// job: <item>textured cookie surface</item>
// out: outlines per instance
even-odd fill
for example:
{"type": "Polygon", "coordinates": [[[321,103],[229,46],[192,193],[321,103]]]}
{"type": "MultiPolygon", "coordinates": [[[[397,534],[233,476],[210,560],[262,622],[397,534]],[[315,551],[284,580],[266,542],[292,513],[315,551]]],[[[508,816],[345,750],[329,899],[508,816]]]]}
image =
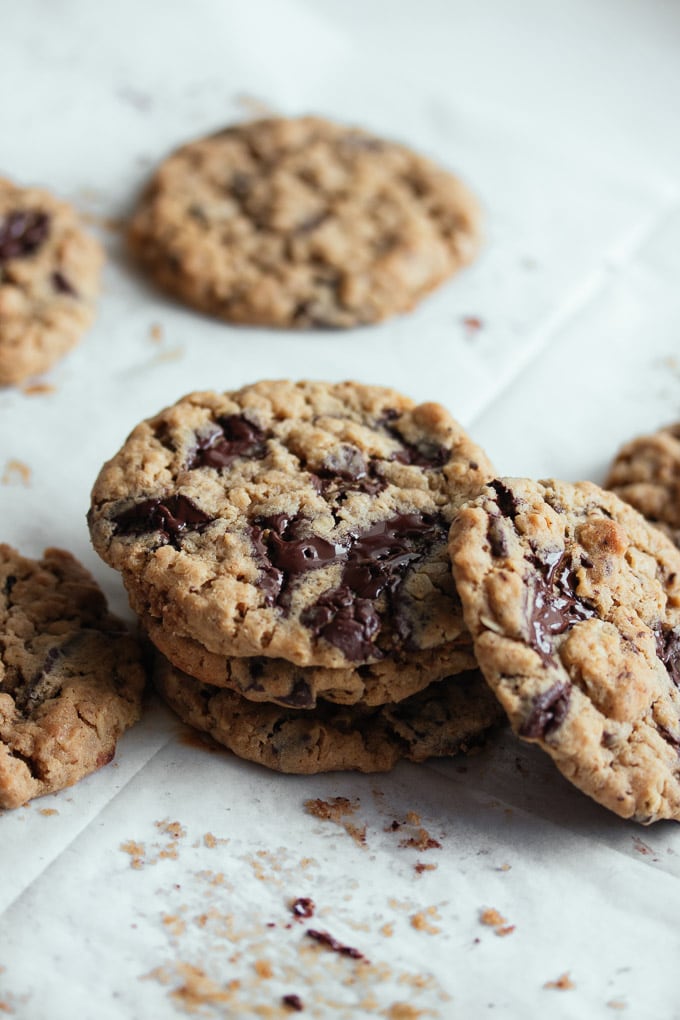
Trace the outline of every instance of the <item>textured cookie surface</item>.
{"type": "Polygon", "coordinates": [[[680,818],[680,553],[670,541],[616,496],[588,483],[502,479],[493,481],[474,502],[461,510],[451,530],[451,555],[455,577],[480,666],[520,737],[538,743],[576,786],[618,814],[646,823],[663,818],[680,818]]]}
{"type": "Polygon", "coordinates": [[[69,553],[48,548],[40,561],[24,558],[7,545],[0,545],[0,808],[14,808],[37,796],[68,786],[112,760],[119,735],[138,718],[145,677],[138,643],[126,633],[121,623],[107,612],[105,599],[93,580],[69,553]]]}
{"type": "Polygon", "coordinates": [[[14,384],[33,374],[43,372],[75,345],[92,320],[103,256],[99,243],[86,233],[73,209],[44,190],[19,187],[0,177],[0,384],[14,384]]]}
{"type": "Polygon", "coordinates": [[[651,435],[639,437],[626,444],[617,454],[605,483],[605,488],[612,490],[622,499],[634,507],[648,520],[664,531],[676,544],[680,547],[680,422],[668,426],[651,435]]]}
{"type": "Polygon", "coordinates": [[[230,394],[194,393],[137,427],[117,455],[104,466],[94,486],[89,521],[95,548],[108,563],[121,571],[133,607],[144,619],[156,619],[166,632],[194,640],[216,655],[280,657],[298,665],[353,666],[458,641],[465,628],[448,561],[447,536],[454,510],[493,474],[487,458],[439,404],[418,405],[390,390],[351,383],[278,382],[262,382],[230,394]]]}
{"type": "Polygon", "coordinates": [[[129,230],[130,245],[159,284],[196,308],[234,322],[291,327],[344,327],[373,322],[408,309],[445,278],[472,259],[477,247],[477,203],[457,178],[400,145],[314,117],[294,119],[274,118],[235,126],[182,147],[165,160],[146,189],[129,230]]]}
{"type": "Polygon", "coordinates": [[[184,722],[206,733],[241,757],[284,773],[307,774],[350,769],[364,772],[387,771],[401,758],[418,762],[431,758],[457,754],[479,744],[487,730],[498,722],[502,713],[497,702],[477,671],[438,682],[400,703],[373,708],[343,707],[320,702],[314,712],[250,702],[233,692],[203,684],[177,670],[158,655],[154,678],[160,693],[184,722]]]}
{"type": "Polygon", "coordinates": [[[270,702],[287,707],[314,708],[319,698],[338,704],[374,706],[402,700],[438,680],[476,667],[471,638],[466,630],[458,639],[437,647],[411,652],[405,651],[396,656],[356,667],[334,668],[295,665],[283,659],[260,657],[247,658],[225,657],[211,653],[196,641],[168,632],[154,619],[147,617],[140,621],[154,645],[179,669],[208,684],[231,689],[252,702],[270,702]]]}

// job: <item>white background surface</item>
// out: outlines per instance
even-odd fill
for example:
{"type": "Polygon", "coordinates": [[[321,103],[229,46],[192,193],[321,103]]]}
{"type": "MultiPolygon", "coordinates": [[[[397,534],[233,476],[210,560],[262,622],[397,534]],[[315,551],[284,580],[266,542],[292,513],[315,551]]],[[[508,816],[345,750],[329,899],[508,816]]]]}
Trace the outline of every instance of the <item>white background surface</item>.
{"type": "MultiPolygon", "coordinates": [[[[478,263],[408,316],[373,328],[338,334],[282,334],[215,323],[160,297],[127,262],[118,233],[102,231],[109,255],[98,322],[78,349],[50,372],[51,394],[0,391],[0,514],[2,538],[32,556],[51,543],[70,549],[96,574],[118,612],[128,613],[121,584],[90,550],[84,518],[93,477],[135,423],[195,388],[230,389],[262,377],[358,378],[445,403],[487,450],[501,473],[600,480],[617,447],[632,436],[680,417],[680,4],[669,0],[573,0],[567,3],[441,0],[254,0],[94,4],[81,0],[5,3],[0,38],[0,174],[51,187],[97,218],[125,216],[151,167],[174,145],[252,113],[247,95],[282,113],[316,112],[361,124],[425,151],[461,174],[478,191],[485,209],[486,245],[478,263]],[[13,459],[31,467],[28,481],[7,467],[13,459]],[[466,315],[483,320],[473,335],[462,324],[466,315]],[[149,333],[156,322],[164,329],[160,344],[149,333]]],[[[180,1017],[187,1010],[209,1017],[345,1016],[422,1017],[678,1017],[680,831],[670,822],[646,830],[610,815],[563,782],[545,756],[508,735],[476,758],[398,768],[388,776],[283,777],[189,743],[171,715],[155,704],[121,743],[115,763],[72,789],[0,816],[0,1012],[31,1020],[180,1017]],[[345,820],[367,830],[363,848],[340,826],[309,817],[306,798],[349,797],[356,810],[345,820]],[[333,955],[303,936],[310,923],[362,951],[370,963],[333,955]],[[441,847],[423,851],[398,845],[418,828],[389,829],[414,811],[441,847]],[[493,906],[516,928],[504,938],[480,923],[480,911],[493,906]],[[288,904],[299,896],[313,897],[318,913],[307,925],[294,922],[288,904]],[[294,992],[304,1001],[303,1014],[286,1013],[280,997],[294,992]],[[567,971],[573,988],[545,988],[567,971]],[[140,868],[121,844],[139,843],[140,868]],[[200,967],[206,981],[200,989],[187,967],[200,967]],[[417,861],[437,867],[417,874],[417,861]]]]}

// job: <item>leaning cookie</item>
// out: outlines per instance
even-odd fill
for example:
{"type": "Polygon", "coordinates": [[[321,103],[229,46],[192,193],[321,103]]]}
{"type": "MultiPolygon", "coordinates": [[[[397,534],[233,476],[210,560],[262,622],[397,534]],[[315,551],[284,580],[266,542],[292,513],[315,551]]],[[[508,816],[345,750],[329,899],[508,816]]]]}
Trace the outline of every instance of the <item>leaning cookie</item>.
{"type": "Polygon", "coordinates": [[[145,674],[139,645],[107,611],[104,597],[92,578],[68,552],[48,548],[40,560],[25,559],[8,545],[0,545],[0,808],[15,808],[35,797],[62,789],[113,760],[118,737],[139,718],[145,674]]]}
{"type": "Polygon", "coordinates": [[[680,551],[661,533],[615,496],[590,483],[504,479],[493,481],[478,498],[460,511],[451,530],[450,548],[454,574],[481,669],[520,738],[535,742],[550,754],[563,774],[585,793],[623,817],[647,823],[664,818],[680,819],[680,551]]]}
{"type": "Polygon", "coordinates": [[[665,532],[680,547],[680,422],[664,427],[654,434],[635,438],[621,449],[612,464],[604,487],[613,491],[622,499],[634,507],[648,520],[665,532]]]}
{"type": "Polygon", "coordinates": [[[403,146],[314,116],[294,119],[272,118],[234,126],[181,147],[163,162],[143,194],[129,229],[130,247],[159,285],[197,309],[233,322],[286,327],[347,327],[374,322],[413,307],[423,296],[472,259],[478,247],[478,204],[457,177],[403,146]]]}
{"type": "Polygon", "coordinates": [[[158,621],[146,616],[140,620],[143,629],[157,649],[178,669],[207,684],[231,689],[250,701],[272,703],[288,707],[311,709],[316,707],[318,699],[345,705],[361,704],[368,707],[399,701],[446,677],[476,668],[470,634],[466,631],[455,640],[439,647],[411,652],[404,651],[399,655],[353,668],[301,667],[279,658],[253,657],[226,657],[213,654],[191,638],[181,637],[164,629],[158,621]]]}
{"type": "Polygon", "coordinates": [[[351,667],[456,643],[466,631],[446,551],[448,531],[455,510],[494,475],[488,459],[444,408],[432,403],[418,405],[392,390],[353,383],[271,381],[258,383],[232,393],[193,393],[137,427],[119,452],[103,467],[93,489],[89,522],[94,547],[106,562],[121,572],[132,606],[142,619],[154,619],[164,632],[195,641],[213,655],[279,658],[301,666],[351,667]]]}
{"type": "Polygon", "coordinates": [[[0,385],[15,384],[31,375],[43,372],[75,345],[92,321],[104,254],[98,242],[85,231],[74,209],[45,190],[20,187],[0,178],[0,385]]]}
{"type": "Polygon", "coordinates": [[[389,771],[401,758],[419,763],[431,757],[454,755],[480,745],[489,729],[499,722],[502,712],[477,671],[439,682],[400,703],[369,709],[357,706],[343,707],[319,703],[313,712],[250,702],[231,691],[202,684],[173,667],[158,654],[153,678],[161,695],[184,722],[209,735],[242,758],[284,773],[309,774],[350,769],[365,772],[389,771]]]}

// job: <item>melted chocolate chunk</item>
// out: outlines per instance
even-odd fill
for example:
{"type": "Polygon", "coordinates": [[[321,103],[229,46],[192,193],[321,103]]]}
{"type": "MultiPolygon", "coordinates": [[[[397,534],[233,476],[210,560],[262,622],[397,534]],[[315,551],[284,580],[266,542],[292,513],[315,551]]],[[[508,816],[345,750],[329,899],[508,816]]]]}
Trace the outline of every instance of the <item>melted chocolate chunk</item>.
{"type": "Polygon", "coordinates": [[[278,699],[281,704],[295,708],[309,708],[313,707],[314,702],[311,689],[308,683],[301,678],[296,680],[289,695],[278,699]]]}
{"type": "Polygon", "coordinates": [[[391,409],[385,412],[379,424],[389,435],[400,443],[402,449],[392,454],[389,459],[405,465],[417,466],[423,468],[440,468],[448,461],[450,454],[450,450],[438,444],[423,442],[419,444],[412,444],[404,438],[395,425],[389,423],[399,416],[399,413],[391,409]]]}
{"type": "Polygon", "coordinates": [[[238,414],[219,418],[217,422],[219,428],[205,437],[198,439],[197,447],[190,457],[186,469],[191,470],[205,466],[218,469],[230,466],[237,458],[261,459],[266,455],[266,435],[260,428],[238,414]]]}
{"type": "Polygon", "coordinates": [[[358,950],[352,947],[344,945],[337,940],[327,932],[318,930],[308,929],[306,935],[341,955],[347,956],[356,959],[365,959],[364,955],[358,950]]]}
{"type": "Polygon", "coordinates": [[[309,918],[314,916],[315,906],[314,901],[310,898],[306,897],[302,897],[295,900],[291,907],[291,911],[296,917],[303,918],[309,918]]]}
{"type": "Polygon", "coordinates": [[[497,503],[502,515],[514,521],[518,511],[518,505],[511,490],[504,485],[498,480],[494,480],[489,483],[489,487],[495,490],[497,497],[497,503]]]}
{"type": "Polygon", "coordinates": [[[375,599],[386,589],[395,590],[401,581],[408,565],[421,557],[425,548],[444,536],[442,522],[433,515],[416,514],[399,514],[386,521],[379,522],[354,538],[348,554],[348,562],[343,572],[342,585],[348,585],[359,597],[375,599]]]}
{"type": "Polygon", "coordinates": [[[326,492],[334,483],[338,484],[341,497],[347,491],[359,491],[372,495],[384,490],[386,483],[380,476],[378,463],[373,457],[367,463],[360,451],[356,447],[346,444],[327,456],[315,475],[320,481],[320,491],[326,492]]]}
{"type": "Polygon", "coordinates": [[[182,536],[189,531],[200,531],[214,520],[186,496],[179,494],[162,499],[148,499],[133,506],[112,518],[118,535],[137,535],[157,531],[162,544],[171,543],[175,548],[179,548],[182,536]]]}
{"type": "Polygon", "coordinates": [[[571,693],[571,684],[566,681],[560,681],[555,684],[547,691],[536,698],[531,712],[519,732],[520,736],[532,739],[544,739],[550,732],[559,727],[567,715],[571,693]]]}
{"type": "Polygon", "coordinates": [[[77,643],[77,636],[61,645],[49,649],[41,666],[29,682],[18,689],[15,695],[15,702],[18,709],[24,713],[31,712],[40,704],[52,695],[54,686],[48,678],[59,658],[63,656],[67,649],[77,643]]]}
{"type": "Polygon", "coordinates": [[[341,650],[348,660],[356,661],[370,657],[383,657],[372,641],[379,631],[381,625],[378,613],[370,600],[357,597],[355,592],[344,586],[324,593],[313,606],[304,611],[300,621],[311,630],[316,636],[320,636],[341,650]]]}
{"type": "Polygon", "coordinates": [[[303,532],[309,529],[309,521],[302,517],[290,517],[284,513],[258,520],[250,530],[251,539],[261,563],[262,577],[260,586],[265,593],[265,604],[269,606],[280,603],[290,583],[297,576],[345,559],[347,555],[346,545],[329,541],[314,535],[303,537],[303,532]]]}
{"type": "Polygon", "coordinates": [[[499,518],[491,516],[487,531],[487,536],[493,557],[500,558],[507,556],[509,551],[507,541],[502,529],[499,518]]]}
{"type": "Polygon", "coordinates": [[[532,594],[532,601],[528,608],[528,617],[531,645],[538,653],[545,664],[550,663],[553,652],[552,637],[563,633],[579,622],[595,616],[597,611],[575,594],[576,578],[575,571],[571,569],[566,554],[561,551],[544,554],[544,560],[533,557],[533,564],[543,573],[535,581],[532,594]]]}
{"type": "Polygon", "coordinates": [[[664,665],[670,678],[676,687],[680,687],[680,635],[674,630],[659,624],[654,631],[656,642],[657,655],[664,665]]]}
{"type": "Polygon", "coordinates": [[[6,215],[0,223],[0,263],[15,258],[27,257],[35,253],[42,245],[48,236],[50,224],[50,219],[47,214],[38,210],[29,210],[23,211],[17,210],[6,215]]]}
{"type": "Polygon", "coordinates": [[[262,528],[253,525],[248,531],[253,545],[255,554],[260,566],[260,573],[259,586],[263,593],[265,605],[270,607],[276,604],[282,589],[284,581],[284,576],[282,572],[273,566],[269,558],[268,551],[262,528]]]}
{"type": "Polygon", "coordinates": [[[664,727],[659,725],[657,728],[661,736],[676,752],[680,757],[680,739],[676,738],[672,733],[664,727]]]}
{"type": "Polygon", "coordinates": [[[58,293],[67,294],[74,297],[78,296],[76,290],[65,276],[58,270],[52,273],[51,279],[53,287],[58,293]]]}

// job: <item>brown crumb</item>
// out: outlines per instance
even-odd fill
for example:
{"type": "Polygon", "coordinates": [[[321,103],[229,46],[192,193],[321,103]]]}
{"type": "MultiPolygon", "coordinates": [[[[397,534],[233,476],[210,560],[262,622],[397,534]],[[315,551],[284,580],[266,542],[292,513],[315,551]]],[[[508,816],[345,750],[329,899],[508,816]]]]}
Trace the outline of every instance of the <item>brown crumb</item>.
{"type": "Polygon", "coordinates": [[[421,816],[417,813],[413,811],[408,811],[405,817],[406,823],[413,825],[420,826],[421,822],[421,816]]]}
{"type": "Polygon", "coordinates": [[[569,976],[569,972],[565,972],[557,979],[553,981],[548,981],[544,983],[543,987],[547,989],[569,990],[575,987],[569,976]]]}
{"type": "Polygon", "coordinates": [[[297,994],[287,994],[282,997],[282,1004],[291,1010],[300,1012],[303,1011],[304,1007],[302,1000],[297,994]]]}
{"type": "Polygon", "coordinates": [[[144,861],[145,847],[143,843],[139,843],[133,840],[129,840],[120,844],[120,849],[124,852],[130,855],[131,859],[130,866],[135,869],[141,869],[144,865],[144,861]]]}
{"type": "Polygon", "coordinates": [[[271,978],[273,975],[273,970],[269,961],[260,959],[255,961],[253,965],[256,972],[260,978],[267,979],[271,978]]]}
{"type": "Polygon", "coordinates": [[[209,848],[212,849],[219,845],[226,845],[230,842],[228,839],[217,837],[210,832],[204,834],[203,841],[204,845],[209,848]]]}
{"type": "Polygon", "coordinates": [[[151,340],[157,343],[162,341],[164,334],[162,325],[159,323],[155,323],[150,326],[149,333],[151,340]]]}
{"type": "Polygon", "coordinates": [[[410,920],[412,927],[417,930],[425,932],[429,934],[436,934],[441,932],[441,928],[432,923],[432,919],[439,920],[441,919],[435,906],[430,906],[412,916],[410,920]]]}
{"type": "Polygon", "coordinates": [[[8,1014],[13,1014],[14,1012],[13,1008],[11,1007],[9,1003],[3,1000],[0,1000],[0,1012],[8,1014]]]}
{"type": "Polygon", "coordinates": [[[402,1002],[398,1002],[392,1004],[388,1009],[385,1015],[389,1020],[415,1020],[426,1015],[424,1011],[417,1009],[409,1004],[402,1002]]]}
{"type": "Polygon", "coordinates": [[[30,467],[22,461],[17,459],[9,459],[6,463],[4,472],[0,481],[4,485],[16,485],[21,484],[25,487],[30,487],[31,478],[32,472],[30,467]]]}
{"type": "Polygon", "coordinates": [[[231,981],[226,987],[221,986],[206,975],[202,969],[187,963],[176,963],[177,974],[183,979],[183,983],[171,992],[171,998],[188,1011],[197,1012],[201,1006],[211,1006],[219,1003],[228,1002],[232,997],[232,993],[238,986],[238,982],[231,981]]]}
{"type": "Polygon", "coordinates": [[[505,863],[496,868],[497,871],[504,872],[511,870],[511,865],[507,863],[505,863]]]}
{"type": "Polygon", "coordinates": [[[418,862],[414,865],[414,869],[418,874],[422,874],[423,872],[436,870],[438,866],[437,864],[426,864],[422,862],[418,862]]]}
{"type": "Polygon", "coordinates": [[[177,840],[186,836],[186,829],[177,821],[170,821],[167,819],[155,822],[155,826],[163,833],[169,835],[173,839],[177,840]]]}
{"type": "Polygon", "coordinates": [[[152,364],[158,364],[180,360],[185,355],[185,347],[180,345],[173,348],[161,351],[153,359],[152,364]]]}
{"type": "Polygon", "coordinates": [[[56,387],[54,385],[47,383],[31,383],[33,384],[28,384],[22,387],[22,393],[27,396],[47,395],[56,391],[56,387]]]}
{"type": "Polygon", "coordinates": [[[627,1008],[626,1003],[620,1000],[609,1000],[606,1004],[608,1008],[619,1010],[623,1010],[627,1008]]]}
{"type": "Polygon", "coordinates": [[[380,928],[381,934],[385,937],[392,937],[394,933],[394,923],[386,923],[380,928]]]}
{"type": "Polygon", "coordinates": [[[427,830],[421,827],[414,836],[402,839],[399,844],[400,847],[405,848],[412,847],[422,851],[430,849],[441,848],[442,844],[437,840],[431,837],[427,830]]]}
{"type": "Polygon", "coordinates": [[[43,808],[39,810],[39,814],[46,817],[57,815],[59,814],[58,810],[53,808],[43,808]]]}
{"type": "Polygon", "coordinates": [[[320,930],[307,929],[305,934],[320,944],[341,955],[351,957],[352,959],[365,960],[365,955],[355,948],[341,943],[328,932],[320,930]]]}
{"type": "Polygon", "coordinates": [[[516,927],[515,925],[507,925],[505,926],[499,926],[495,928],[495,934],[498,936],[506,936],[514,932],[516,927]]]}
{"type": "Polygon", "coordinates": [[[462,322],[467,334],[471,336],[479,332],[483,326],[482,320],[477,316],[467,316],[462,319],[462,322]]]}
{"type": "Polygon", "coordinates": [[[358,826],[348,821],[346,817],[352,815],[359,809],[359,799],[354,802],[344,797],[335,797],[328,801],[320,799],[310,799],[303,802],[306,813],[323,820],[327,820],[342,827],[358,846],[366,849],[366,826],[358,826]]]}
{"type": "Polygon", "coordinates": [[[182,935],[186,929],[186,925],[183,919],[174,915],[162,915],[162,922],[170,934],[177,936],[182,935]]]}
{"type": "Polygon", "coordinates": [[[492,908],[487,908],[482,911],[480,915],[480,922],[485,925],[492,927],[507,924],[506,919],[496,910],[492,908]]]}

